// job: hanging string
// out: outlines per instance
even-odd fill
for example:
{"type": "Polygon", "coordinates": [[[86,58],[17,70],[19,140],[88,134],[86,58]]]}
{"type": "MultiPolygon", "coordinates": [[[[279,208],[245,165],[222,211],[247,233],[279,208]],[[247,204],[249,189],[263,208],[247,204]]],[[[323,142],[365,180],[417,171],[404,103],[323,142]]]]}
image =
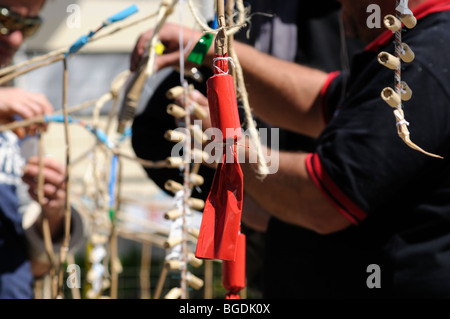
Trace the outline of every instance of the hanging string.
{"type": "MultiPolygon", "coordinates": [[[[187,242],[187,216],[189,212],[189,207],[190,187],[189,183],[190,177],[191,149],[191,139],[187,138],[185,139],[184,152],[185,161],[184,169],[183,192],[182,223],[182,245],[181,272],[181,299],[188,299],[187,268],[187,257],[188,253],[187,242]]],[[[185,122],[186,128],[189,128],[191,124],[191,111],[188,105],[188,97],[189,93],[188,84],[185,78],[184,69],[185,69],[184,60],[184,46],[183,31],[182,27],[183,23],[183,11],[182,6],[183,0],[179,0],[179,18],[180,22],[179,39],[180,55],[179,59],[180,67],[180,82],[184,90],[184,93],[182,97],[187,108],[185,115],[185,122]]]]}
{"type": "Polygon", "coordinates": [[[62,298],[63,292],[63,277],[64,273],[63,268],[68,253],[69,247],[70,236],[71,220],[71,209],[70,190],[71,192],[70,183],[70,172],[71,168],[70,163],[70,153],[71,149],[68,117],[67,108],[68,75],[67,62],[67,56],[63,61],[63,98],[64,128],[65,143],[66,153],[66,174],[65,183],[66,187],[65,210],[65,214],[64,218],[65,222],[64,233],[64,240],[61,247],[60,254],[59,272],[58,283],[58,297],[62,298]]]}

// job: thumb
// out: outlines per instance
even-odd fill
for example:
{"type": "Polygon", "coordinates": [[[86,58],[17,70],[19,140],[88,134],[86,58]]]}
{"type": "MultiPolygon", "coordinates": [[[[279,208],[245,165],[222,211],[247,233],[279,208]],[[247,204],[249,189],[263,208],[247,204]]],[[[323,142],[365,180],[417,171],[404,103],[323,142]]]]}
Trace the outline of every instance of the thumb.
{"type": "Polygon", "coordinates": [[[25,138],[26,134],[26,132],[25,128],[16,128],[18,129],[14,129],[13,132],[14,133],[18,136],[19,139],[21,139],[25,138]]]}
{"type": "MultiPolygon", "coordinates": [[[[19,138],[19,139],[23,139],[26,135],[26,129],[22,127],[20,128],[18,128],[12,129],[12,132],[16,134],[19,138]]],[[[15,121],[14,117],[10,116],[6,116],[0,119],[0,125],[2,125],[10,123],[15,121]]]]}
{"type": "Polygon", "coordinates": [[[162,69],[166,67],[173,66],[178,66],[179,64],[179,52],[170,52],[172,53],[168,53],[158,56],[155,60],[155,67],[156,71],[160,71],[162,69]]]}

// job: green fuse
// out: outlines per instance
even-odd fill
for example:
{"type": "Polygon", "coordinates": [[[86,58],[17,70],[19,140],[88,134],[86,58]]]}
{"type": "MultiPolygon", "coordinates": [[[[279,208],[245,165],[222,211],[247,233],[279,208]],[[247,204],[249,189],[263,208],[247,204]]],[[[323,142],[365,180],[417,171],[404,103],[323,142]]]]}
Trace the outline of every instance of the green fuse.
{"type": "Polygon", "coordinates": [[[195,63],[199,65],[201,65],[201,64],[209,49],[211,45],[214,38],[214,35],[207,33],[206,34],[202,36],[195,46],[192,51],[189,55],[187,59],[187,60],[195,63]]]}
{"type": "Polygon", "coordinates": [[[110,220],[114,220],[115,216],[115,212],[114,209],[109,209],[109,214],[110,220]]]}

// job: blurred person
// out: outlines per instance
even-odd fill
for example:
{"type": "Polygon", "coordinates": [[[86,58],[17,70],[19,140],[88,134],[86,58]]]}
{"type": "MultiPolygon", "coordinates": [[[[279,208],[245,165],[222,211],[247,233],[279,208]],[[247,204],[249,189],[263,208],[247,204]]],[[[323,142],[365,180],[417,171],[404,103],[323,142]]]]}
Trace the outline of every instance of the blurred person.
{"type": "MultiPolygon", "coordinates": [[[[51,264],[47,258],[43,238],[42,215],[47,217],[54,247],[62,242],[64,231],[64,218],[66,193],[65,182],[66,176],[65,167],[52,158],[43,158],[44,196],[41,208],[37,203],[39,161],[37,156],[24,157],[25,153],[30,153],[31,149],[20,149],[24,145],[31,146],[25,142],[26,137],[35,135],[39,127],[35,125],[18,130],[0,133],[0,299],[30,299],[34,297],[33,288],[34,280],[46,274],[51,264]]],[[[39,14],[46,0],[0,0],[0,65],[4,67],[12,63],[14,55],[26,39],[37,31],[42,22],[39,14]]],[[[17,88],[2,86],[0,90],[0,123],[4,124],[20,118],[26,119],[54,112],[53,107],[43,94],[31,92],[17,88]]],[[[82,233],[80,216],[73,209],[70,248],[81,240],[82,233]]],[[[55,254],[60,252],[55,249],[55,254]]]]}

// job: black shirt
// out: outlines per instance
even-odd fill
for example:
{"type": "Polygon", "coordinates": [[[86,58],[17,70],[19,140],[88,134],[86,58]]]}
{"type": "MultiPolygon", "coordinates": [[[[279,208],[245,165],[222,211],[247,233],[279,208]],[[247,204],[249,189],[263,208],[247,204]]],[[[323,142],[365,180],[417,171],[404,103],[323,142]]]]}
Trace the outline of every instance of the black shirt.
{"type": "Polygon", "coordinates": [[[345,96],[341,96],[340,84],[347,75],[341,74],[332,81],[326,91],[328,102],[324,113],[333,115],[319,139],[317,150],[307,158],[307,165],[310,175],[318,186],[342,214],[356,225],[330,236],[316,236],[310,243],[314,247],[316,242],[326,242],[322,251],[312,251],[307,264],[330,262],[320,267],[329,281],[325,282],[320,273],[304,276],[305,271],[300,268],[300,280],[305,280],[302,296],[308,296],[308,288],[318,292],[318,296],[349,297],[412,297],[417,298],[450,297],[450,147],[450,64],[450,10],[450,1],[435,0],[425,3],[414,11],[416,17],[421,17],[416,27],[403,33],[403,41],[414,50],[416,58],[412,63],[402,63],[402,80],[406,81],[413,91],[413,99],[404,103],[405,118],[410,124],[411,140],[427,151],[444,156],[443,160],[430,157],[408,147],[398,136],[393,110],[380,97],[381,89],[393,85],[395,72],[380,65],[377,61],[377,55],[381,50],[394,53],[393,37],[388,38],[390,31],[384,34],[353,60],[345,96]],[[368,289],[365,279],[369,277],[367,267],[371,264],[378,264],[381,270],[381,289],[368,289]],[[341,281],[351,288],[343,293],[336,283],[341,281]],[[324,258],[322,254],[330,254],[337,259],[324,258]]]}

